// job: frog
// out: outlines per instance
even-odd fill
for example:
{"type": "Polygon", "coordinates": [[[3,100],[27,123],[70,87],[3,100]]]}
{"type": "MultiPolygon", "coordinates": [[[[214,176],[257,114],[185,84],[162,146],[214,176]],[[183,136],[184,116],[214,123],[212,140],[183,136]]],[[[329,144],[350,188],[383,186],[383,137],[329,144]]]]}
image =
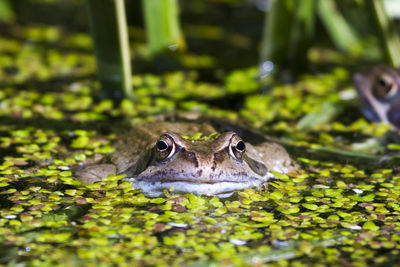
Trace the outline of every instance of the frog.
{"type": "Polygon", "coordinates": [[[265,140],[256,144],[251,144],[251,140],[243,140],[237,132],[231,130],[219,132],[210,123],[157,121],[137,124],[133,126],[129,133],[115,144],[115,151],[97,163],[75,166],[72,173],[84,183],[89,184],[94,183],[111,174],[119,175],[126,174],[124,180],[130,181],[132,188],[141,189],[144,194],[151,197],[157,197],[163,195],[165,189],[179,193],[192,193],[198,195],[229,197],[236,191],[248,188],[260,188],[271,178],[275,177],[275,172],[284,174],[296,171],[299,167],[298,163],[293,159],[281,144],[265,140]]]}
{"type": "Polygon", "coordinates": [[[376,122],[384,122],[393,124],[398,130],[400,127],[400,69],[391,68],[384,65],[378,65],[361,72],[355,73],[353,77],[354,82],[359,98],[361,102],[362,110],[367,119],[376,122]]]}

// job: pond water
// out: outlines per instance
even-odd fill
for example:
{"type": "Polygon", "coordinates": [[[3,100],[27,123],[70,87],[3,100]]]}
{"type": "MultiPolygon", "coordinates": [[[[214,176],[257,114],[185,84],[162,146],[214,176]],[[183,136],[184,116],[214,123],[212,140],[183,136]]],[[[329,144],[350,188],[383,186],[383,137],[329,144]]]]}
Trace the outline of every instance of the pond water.
{"type": "MultiPolygon", "coordinates": [[[[208,266],[213,263],[221,265],[261,265],[266,262],[274,266],[321,264],[326,265],[365,265],[396,264],[400,256],[400,210],[399,201],[400,187],[399,158],[400,149],[390,125],[368,122],[361,114],[349,71],[342,67],[331,67],[326,72],[302,76],[295,84],[284,84],[271,80],[260,80],[256,66],[228,71],[222,76],[214,75],[212,81],[203,79],[206,72],[177,71],[160,74],[134,74],[136,103],[125,100],[117,104],[110,100],[98,97],[99,85],[93,77],[95,65],[87,35],[58,35],[58,28],[41,27],[39,31],[49,35],[37,36],[35,27],[21,27],[21,31],[32,38],[28,43],[13,37],[0,37],[0,155],[0,232],[1,244],[0,263],[13,265],[20,263],[36,266],[73,265],[181,265],[208,266]],[[293,156],[302,166],[302,172],[291,175],[277,175],[279,179],[271,179],[263,188],[243,190],[226,199],[165,192],[165,197],[151,198],[134,189],[119,176],[110,176],[99,184],[83,185],[71,174],[70,166],[113,152],[112,144],[134,123],[155,120],[160,114],[175,112],[201,112],[206,115],[234,120],[242,119],[255,128],[282,141],[293,156]],[[52,33],[58,36],[57,43],[68,43],[69,49],[54,47],[50,37],[52,33]]],[[[206,55],[194,60],[201,62],[210,62],[206,55]]]]}

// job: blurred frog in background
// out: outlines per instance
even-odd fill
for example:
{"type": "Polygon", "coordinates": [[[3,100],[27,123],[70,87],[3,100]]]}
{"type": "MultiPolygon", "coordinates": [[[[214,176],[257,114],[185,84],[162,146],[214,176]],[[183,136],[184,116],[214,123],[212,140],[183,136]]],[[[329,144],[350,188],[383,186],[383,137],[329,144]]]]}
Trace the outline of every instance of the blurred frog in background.
{"type": "Polygon", "coordinates": [[[400,69],[395,69],[383,65],[379,65],[362,72],[356,73],[354,76],[354,82],[361,102],[363,114],[370,120],[376,122],[383,122],[392,123],[398,130],[400,127],[400,69]]]}

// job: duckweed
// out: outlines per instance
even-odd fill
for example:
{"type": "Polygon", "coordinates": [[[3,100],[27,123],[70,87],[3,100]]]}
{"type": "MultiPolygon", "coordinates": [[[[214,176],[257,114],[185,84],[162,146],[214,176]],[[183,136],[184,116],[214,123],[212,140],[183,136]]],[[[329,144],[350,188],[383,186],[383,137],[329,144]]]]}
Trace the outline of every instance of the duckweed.
{"type": "Polygon", "coordinates": [[[205,136],[201,133],[196,133],[195,135],[191,136],[180,136],[183,138],[190,141],[197,141],[210,140],[215,139],[218,135],[218,133],[211,133],[210,135],[206,136],[205,136]]]}

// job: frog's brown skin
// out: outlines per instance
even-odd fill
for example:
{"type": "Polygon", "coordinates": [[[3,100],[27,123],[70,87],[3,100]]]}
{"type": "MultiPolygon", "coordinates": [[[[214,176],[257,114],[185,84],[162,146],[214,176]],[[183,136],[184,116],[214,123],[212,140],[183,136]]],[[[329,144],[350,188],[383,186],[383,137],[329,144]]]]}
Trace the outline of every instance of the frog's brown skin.
{"type": "Polygon", "coordinates": [[[244,141],[234,132],[225,132],[210,140],[201,140],[193,141],[185,139],[181,136],[192,136],[200,131],[205,137],[217,131],[212,126],[206,123],[201,124],[188,122],[155,122],[137,125],[133,128],[128,135],[116,144],[115,152],[105,159],[104,163],[80,166],[74,169],[74,174],[85,183],[93,183],[110,174],[126,174],[133,187],[141,190],[149,196],[158,196],[162,194],[164,189],[172,189],[176,192],[189,192],[201,195],[217,195],[223,197],[227,197],[237,190],[260,186],[274,175],[270,172],[287,173],[295,170],[298,166],[281,145],[269,142],[264,142],[254,146],[244,141]]]}
{"type": "Polygon", "coordinates": [[[390,122],[398,128],[400,128],[400,69],[395,69],[380,65],[371,68],[364,72],[356,73],[354,76],[355,85],[362,105],[362,109],[365,115],[369,120],[377,122],[390,122]]]}

